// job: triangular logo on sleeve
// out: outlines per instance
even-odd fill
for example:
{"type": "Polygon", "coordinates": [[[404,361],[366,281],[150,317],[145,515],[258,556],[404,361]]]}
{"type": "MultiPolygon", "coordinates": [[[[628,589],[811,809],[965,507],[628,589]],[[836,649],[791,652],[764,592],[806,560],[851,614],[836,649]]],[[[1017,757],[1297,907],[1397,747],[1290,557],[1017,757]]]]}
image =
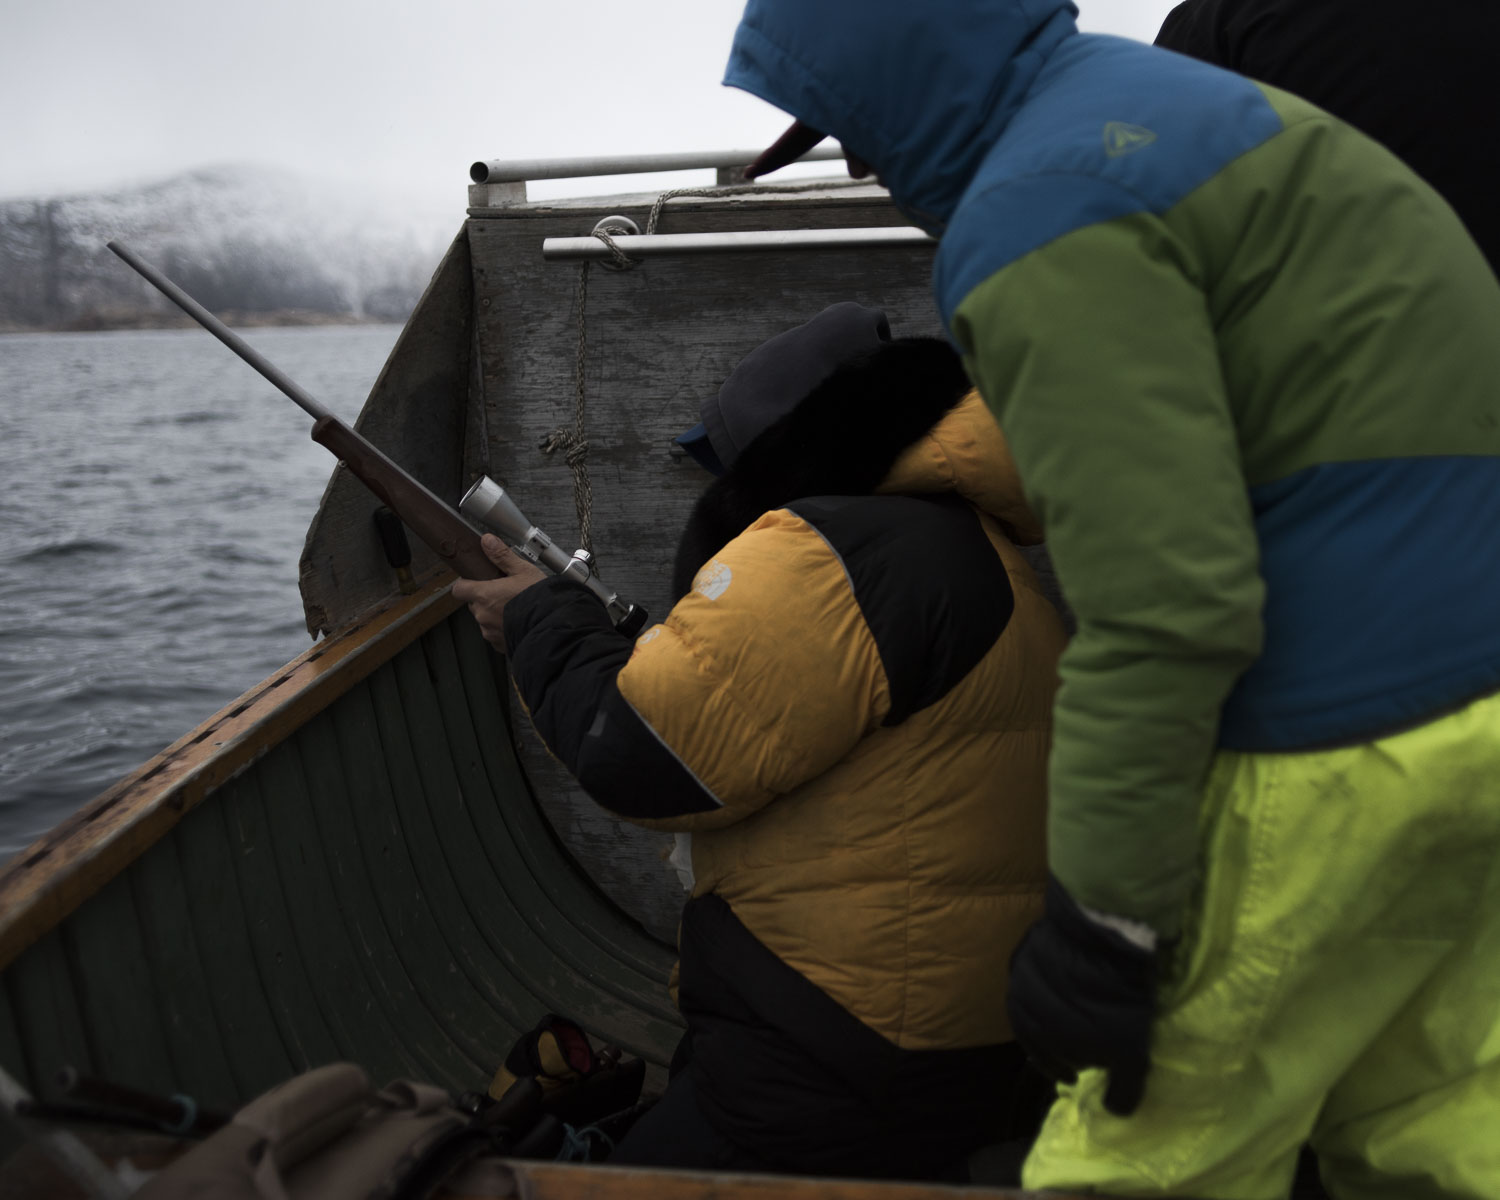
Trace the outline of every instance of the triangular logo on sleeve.
{"type": "Polygon", "coordinates": [[[1111,158],[1120,157],[1142,149],[1157,140],[1157,134],[1147,128],[1122,122],[1112,122],[1105,124],[1103,131],[1103,142],[1106,155],[1111,158]]]}

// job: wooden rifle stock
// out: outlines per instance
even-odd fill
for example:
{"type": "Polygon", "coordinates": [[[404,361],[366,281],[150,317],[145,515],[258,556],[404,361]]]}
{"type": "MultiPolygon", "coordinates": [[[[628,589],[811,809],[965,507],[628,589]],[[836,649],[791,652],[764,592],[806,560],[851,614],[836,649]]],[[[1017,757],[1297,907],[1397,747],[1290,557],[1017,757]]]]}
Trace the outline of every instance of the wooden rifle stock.
{"type": "Polygon", "coordinates": [[[327,414],[318,418],[312,427],[311,438],[329,450],[384,503],[397,514],[409,529],[463,578],[475,580],[497,579],[502,575],[483,552],[478,534],[449,506],[339,418],[327,414]]]}

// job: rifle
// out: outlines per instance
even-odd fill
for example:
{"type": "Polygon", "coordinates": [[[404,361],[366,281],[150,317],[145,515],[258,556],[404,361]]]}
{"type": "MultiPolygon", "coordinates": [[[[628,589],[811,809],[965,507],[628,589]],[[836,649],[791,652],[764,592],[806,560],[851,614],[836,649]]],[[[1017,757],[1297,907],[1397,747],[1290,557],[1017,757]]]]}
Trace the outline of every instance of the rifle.
{"type": "MultiPolygon", "coordinates": [[[[492,580],[502,575],[483,552],[479,536],[462,516],[283,373],[189,295],[117,240],[110,240],[107,247],[314,419],[311,438],[327,449],[463,579],[492,580]]],[[[483,523],[529,560],[582,583],[604,603],[615,626],[632,637],[648,620],[645,609],[626,602],[599,581],[587,552],[580,550],[569,556],[526,518],[501,487],[483,475],[461,501],[461,511],[483,523]]]]}

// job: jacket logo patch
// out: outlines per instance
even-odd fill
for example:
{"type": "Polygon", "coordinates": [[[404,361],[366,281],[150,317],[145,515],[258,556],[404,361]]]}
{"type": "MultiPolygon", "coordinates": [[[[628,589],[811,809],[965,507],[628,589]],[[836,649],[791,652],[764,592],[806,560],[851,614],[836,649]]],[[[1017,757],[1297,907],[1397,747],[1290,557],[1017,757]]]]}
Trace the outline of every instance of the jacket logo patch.
{"type": "Polygon", "coordinates": [[[1103,128],[1103,144],[1106,155],[1111,158],[1121,157],[1142,149],[1157,140],[1157,135],[1147,128],[1122,122],[1108,122],[1103,128]]]}
{"type": "Polygon", "coordinates": [[[661,635],[663,627],[660,623],[648,629],[637,637],[635,645],[640,646],[644,646],[655,640],[661,635]]]}
{"type": "Polygon", "coordinates": [[[694,576],[693,589],[710,600],[716,600],[726,592],[732,581],[732,573],[730,568],[716,559],[712,559],[694,576]]]}

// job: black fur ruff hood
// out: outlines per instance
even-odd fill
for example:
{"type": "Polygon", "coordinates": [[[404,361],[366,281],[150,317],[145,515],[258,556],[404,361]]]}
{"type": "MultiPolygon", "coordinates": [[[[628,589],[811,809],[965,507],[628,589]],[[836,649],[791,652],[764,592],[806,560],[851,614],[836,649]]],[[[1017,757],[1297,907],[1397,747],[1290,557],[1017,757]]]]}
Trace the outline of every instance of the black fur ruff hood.
{"type": "MultiPolygon", "coordinates": [[[[889,480],[899,460],[957,408],[972,410],[963,425],[979,423],[979,432],[959,432],[958,440],[965,445],[992,438],[1005,462],[994,462],[995,470],[1015,475],[997,428],[972,389],[958,356],[947,341],[934,338],[901,338],[838,367],[795,408],[767,428],[746,447],[723,476],[709,486],[694,507],[679,544],[673,574],[674,595],[685,594],[702,563],[764,513],[804,497],[866,495],[879,491],[926,492],[957,491],[993,512],[981,493],[987,489],[982,479],[964,480],[965,470],[903,470],[901,480],[889,480]]],[[[953,469],[953,455],[938,451],[934,457],[953,469]]],[[[980,463],[995,456],[992,447],[979,453],[980,463]]],[[[1014,501],[1023,507],[1016,482],[1014,501]]]]}

